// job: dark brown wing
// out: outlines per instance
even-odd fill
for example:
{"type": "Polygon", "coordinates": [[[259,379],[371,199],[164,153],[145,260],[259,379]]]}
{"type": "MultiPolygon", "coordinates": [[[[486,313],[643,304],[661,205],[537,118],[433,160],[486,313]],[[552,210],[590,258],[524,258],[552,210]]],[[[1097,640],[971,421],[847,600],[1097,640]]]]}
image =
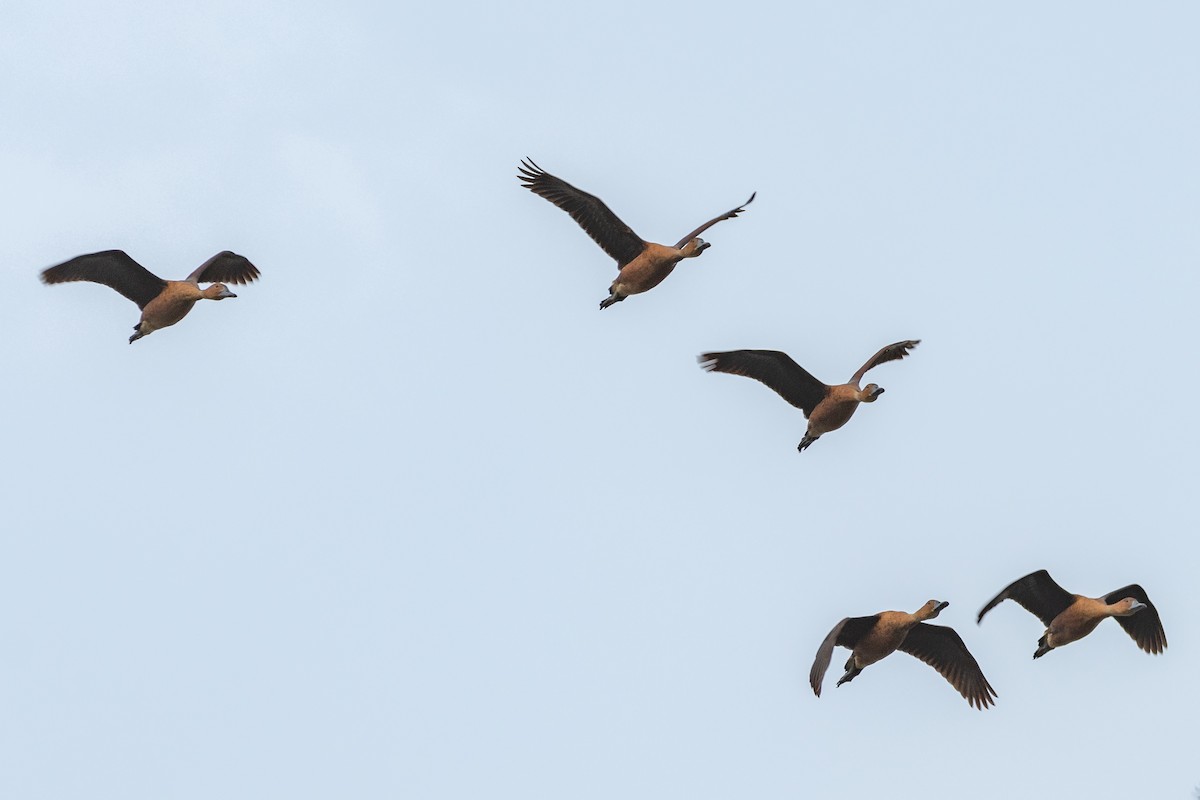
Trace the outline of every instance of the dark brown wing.
{"type": "Polygon", "coordinates": [[[845,618],[836,624],[819,647],[810,670],[810,684],[816,696],[820,696],[823,679],[830,663],[835,645],[852,649],[863,636],[873,628],[878,621],[878,614],[869,617],[845,618]]]}
{"type": "Polygon", "coordinates": [[[680,248],[715,224],[723,220],[735,218],[740,213],[745,210],[745,206],[749,205],[756,197],[755,191],[746,202],[740,206],[710,220],[684,237],[676,244],[676,248],[680,248]]]}
{"type": "Polygon", "coordinates": [[[603,250],[617,261],[619,270],[633,260],[645,249],[646,243],[624,223],[599,199],[544,171],[531,160],[522,160],[519,177],[525,187],[567,212],[603,250]]]}
{"type": "Polygon", "coordinates": [[[1141,649],[1147,653],[1158,654],[1168,646],[1160,618],[1156,608],[1150,601],[1144,589],[1139,585],[1133,584],[1111,592],[1104,597],[1106,603],[1113,604],[1125,598],[1131,597],[1146,605],[1146,608],[1128,617],[1115,617],[1116,621],[1134,640],[1141,649]]]}
{"type": "Polygon", "coordinates": [[[898,649],[916,657],[934,668],[974,707],[981,710],[993,704],[997,694],[987,681],[974,657],[970,654],[960,636],[952,628],[923,622],[912,627],[898,649]]]}
{"type": "Polygon", "coordinates": [[[1048,627],[1052,621],[1075,601],[1075,596],[1065,590],[1054,581],[1046,570],[1039,570],[1013,582],[986,604],[980,611],[977,617],[977,623],[981,622],[985,614],[1005,599],[1012,599],[1039,618],[1048,627]]]}
{"type": "Polygon", "coordinates": [[[218,253],[209,259],[193,271],[186,280],[198,283],[212,283],[219,282],[224,283],[247,284],[259,277],[259,270],[245,257],[226,250],[218,253]]]}
{"type": "Polygon", "coordinates": [[[703,369],[750,377],[763,383],[774,390],[791,404],[803,410],[807,418],[829,391],[829,387],[814,377],[783,352],[766,350],[739,350],[735,351],[704,353],[697,358],[703,369]]]}
{"type": "Polygon", "coordinates": [[[858,384],[867,371],[883,363],[893,360],[901,359],[908,355],[910,350],[919,344],[921,340],[908,340],[888,345],[872,356],[852,377],[849,383],[858,384]]]}
{"type": "Polygon", "coordinates": [[[76,257],[61,264],[45,269],[41,274],[42,281],[49,284],[77,281],[87,281],[99,283],[110,287],[143,308],[166,288],[166,282],[143,267],[121,250],[109,250],[76,257]]]}

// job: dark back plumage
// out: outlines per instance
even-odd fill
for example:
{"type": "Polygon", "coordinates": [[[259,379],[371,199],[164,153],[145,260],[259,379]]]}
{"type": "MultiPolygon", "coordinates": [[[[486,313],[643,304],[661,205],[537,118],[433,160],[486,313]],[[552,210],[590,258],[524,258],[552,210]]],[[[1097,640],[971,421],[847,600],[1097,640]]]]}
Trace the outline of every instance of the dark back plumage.
{"type": "Polygon", "coordinates": [[[775,391],[789,403],[802,410],[807,418],[826,395],[830,387],[814,377],[783,352],[767,350],[740,350],[735,351],[704,353],[697,358],[702,369],[749,377],[760,381],[775,391]]]}
{"type": "Polygon", "coordinates": [[[121,250],[109,250],[79,256],[44,270],[41,274],[42,281],[49,284],[77,281],[89,281],[109,286],[142,308],[161,293],[167,282],[153,274],[121,250]]]}
{"type": "Polygon", "coordinates": [[[635,259],[646,248],[646,243],[623,222],[597,197],[581,190],[541,169],[531,159],[522,160],[518,177],[526,188],[551,202],[569,214],[605,252],[617,261],[619,269],[635,259]]]}
{"type": "Polygon", "coordinates": [[[1075,601],[1075,596],[1058,585],[1050,576],[1046,570],[1039,570],[1013,582],[988,602],[978,613],[977,623],[981,622],[985,614],[1005,599],[1012,599],[1041,620],[1048,627],[1052,621],[1075,601]]]}

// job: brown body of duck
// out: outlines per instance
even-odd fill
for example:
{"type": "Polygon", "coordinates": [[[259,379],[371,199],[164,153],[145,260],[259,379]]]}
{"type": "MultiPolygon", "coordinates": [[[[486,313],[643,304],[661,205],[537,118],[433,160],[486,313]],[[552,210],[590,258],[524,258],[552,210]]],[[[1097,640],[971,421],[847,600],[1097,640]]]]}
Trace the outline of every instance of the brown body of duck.
{"type": "Polygon", "coordinates": [[[1168,646],[1159,614],[1142,587],[1133,584],[1095,598],[1070,593],[1057,584],[1046,570],[1039,570],[1013,582],[985,605],[978,614],[977,622],[981,623],[985,614],[1004,600],[1011,599],[1039,618],[1046,627],[1033,657],[1039,658],[1051,650],[1081,639],[1091,633],[1102,620],[1113,617],[1143,651],[1157,655],[1168,646]]]}
{"type": "Polygon", "coordinates": [[[867,371],[885,362],[904,358],[921,340],[906,340],[885,346],[868,360],[844,385],[827,385],[814,377],[783,352],[767,350],[744,350],[705,353],[697,357],[702,369],[750,377],[765,384],[794,406],[801,409],[809,422],[805,435],[797,447],[802,452],[824,434],[844,426],[861,404],[874,402],[885,390],[872,382],[862,389],[859,384],[867,371]]]}
{"type": "Polygon", "coordinates": [[[711,245],[698,236],[719,221],[736,217],[755,198],[756,192],[742,205],[708,221],[684,237],[673,247],[646,241],[640,238],[599,199],[544,171],[530,160],[523,160],[518,175],[524,186],[567,212],[603,250],[617,261],[618,276],[611,284],[608,297],[600,303],[601,310],[630,296],[648,291],[663,281],[681,260],[698,256],[711,245]]]}
{"type": "Polygon", "coordinates": [[[137,304],[142,311],[141,318],[129,340],[131,343],[155,331],[176,324],[185,317],[198,300],[204,299],[220,300],[237,296],[224,283],[247,284],[259,276],[259,270],[245,258],[230,251],[222,251],[206,261],[182,281],[164,280],[150,272],[121,250],[110,250],[80,256],[45,270],[40,274],[44,283],[51,284],[75,281],[89,281],[109,286],[137,304]],[[198,283],[213,283],[202,290],[198,283]]]}
{"type": "Polygon", "coordinates": [[[865,617],[845,618],[836,624],[819,647],[810,672],[810,686],[819,698],[824,676],[830,664],[834,647],[841,646],[852,651],[837,686],[852,680],[866,667],[879,661],[898,650],[914,656],[936,669],[972,706],[981,710],[994,703],[996,694],[960,637],[951,627],[929,624],[925,621],[936,617],[949,603],[930,600],[915,613],[888,611],[865,617]]]}

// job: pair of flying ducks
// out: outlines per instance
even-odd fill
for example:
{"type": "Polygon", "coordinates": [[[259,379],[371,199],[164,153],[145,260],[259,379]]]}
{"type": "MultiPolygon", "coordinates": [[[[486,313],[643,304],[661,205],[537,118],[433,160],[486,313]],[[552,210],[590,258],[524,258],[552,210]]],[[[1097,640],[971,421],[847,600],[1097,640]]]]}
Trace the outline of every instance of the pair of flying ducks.
{"type": "MultiPolygon", "coordinates": [[[[974,707],[981,710],[994,703],[995,692],[960,637],[951,627],[927,624],[949,604],[932,599],[915,613],[888,611],[865,617],[844,618],[833,627],[818,649],[809,675],[810,685],[818,697],[836,645],[852,650],[837,687],[854,679],[863,669],[898,650],[911,654],[933,667],[974,707]]],[[[1140,585],[1132,584],[1095,599],[1070,593],[1058,585],[1044,569],[1015,581],[989,601],[978,614],[977,622],[1002,601],[1010,598],[1039,618],[1046,627],[1033,657],[1038,659],[1053,649],[1081,639],[1093,631],[1101,621],[1112,616],[1144,652],[1158,654],[1168,645],[1158,612],[1140,585]]]]}
{"type": "MultiPolygon", "coordinates": [[[[670,247],[641,239],[599,199],[546,172],[530,159],[521,163],[518,177],[525,187],[567,212],[604,251],[617,261],[618,275],[609,288],[610,295],[599,304],[602,310],[632,295],[648,291],[663,281],[683,259],[697,257],[711,245],[698,236],[719,222],[737,217],[754,200],[756,192],[742,205],[709,220],[670,247]]],[[[819,381],[783,352],[768,350],[746,350],[706,353],[698,358],[704,370],[741,375],[761,381],[803,412],[810,424],[797,450],[803,451],[821,436],[846,424],[860,403],[875,401],[885,390],[872,382],[862,389],[859,384],[867,371],[885,362],[903,358],[921,340],[905,340],[884,347],[863,365],[847,383],[831,386],[819,381]]]]}
{"type": "MultiPolygon", "coordinates": [[[[130,342],[180,321],[200,299],[219,300],[236,296],[224,283],[245,284],[258,277],[259,271],[246,258],[225,250],[204,263],[182,281],[166,281],[156,276],[121,250],[109,250],[80,256],[42,271],[42,280],[49,284],[76,281],[89,281],[109,286],[137,304],[143,313],[130,342]],[[214,284],[201,291],[199,283],[214,284]]],[[[736,217],[754,198],[754,193],[745,204],[707,222],[670,247],[642,240],[600,200],[541,170],[532,161],[521,168],[526,186],[568,212],[618,264],[619,275],[610,288],[610,295],[599,306],[605,308],[631,295],[647,291],[665,279],[681,259],[699,256],[710,245],[698,236],[717,222],[736,217]]]]}

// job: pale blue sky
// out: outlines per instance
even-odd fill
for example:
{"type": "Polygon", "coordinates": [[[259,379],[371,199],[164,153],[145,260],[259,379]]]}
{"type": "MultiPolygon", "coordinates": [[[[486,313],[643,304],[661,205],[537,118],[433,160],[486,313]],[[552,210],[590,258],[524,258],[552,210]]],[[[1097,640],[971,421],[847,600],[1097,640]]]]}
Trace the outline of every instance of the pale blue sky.
{"type": "Polygon", "coordinates": [[[41,799],[401,798],[1189,797],[1200,781],[1196,566],[1194,318],[1200,256],[1200,7],[1193,3],[846,3],[190,4],[6,2],[0,10],[0,150],[6,435],[0,527],[0,797],[41,799]],[[932,597],[951,602],[939,621],[959,630],[999,694],[996,708],[977,713],[926,665],[899,654],[816,700],[805,681],[814,650],[840,617],[916,607],[932,597]],[[599,313],[613,264],[561,211],[519,187],[515,168],[523,156],[607,201],[641,236],[665,243],[759,191],[747,213],[706,233],[713,247],[651,292],[599,313]],[[129,347],[136,307],[102,286],[41,286],[37,271],[81,253],[120,247],[161,276],[178,279],[221,248],[243,253],[262,269],[262,280],[129,347]],[[698,352],[746,347],[784,349],[824,381],[843,381],[883,343],[921,337],[913,357],[871,373],[888,393],[801,455],[802,416],[760,384],[697,369],[698,352]],[[1034,663],[1039,621],[1011,603],[974,625],[977,609],[1008,582],[1039,567],[1085,595],[1141,582],[1161,611],[1171,648],[1159,658],[1142,654],[1115,623],[1034,663]]]}

